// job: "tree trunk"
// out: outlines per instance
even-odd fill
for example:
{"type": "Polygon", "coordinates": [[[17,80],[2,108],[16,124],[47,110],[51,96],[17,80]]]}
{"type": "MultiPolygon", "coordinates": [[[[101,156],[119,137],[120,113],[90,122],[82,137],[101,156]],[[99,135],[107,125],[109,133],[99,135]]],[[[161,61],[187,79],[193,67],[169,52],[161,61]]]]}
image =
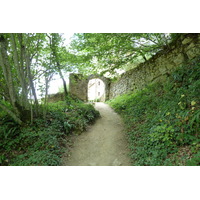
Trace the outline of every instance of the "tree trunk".
{"type": "Polygon", "coordinates": [[[34,96],[35,106],[36,106],[35,111],[36,116],[38,116],[38,109],[39,105],[35,89],[33,79],[31,72],[31,58],[27,49],[28,48],[22,47],[24,48],[23,52],[26,65],[27,74],[30,86],[31,92],[32,90],[32,95],[34,96]]]}
{"type": "Polygon", "coordinates": [[[22,121],[21,120],[15,113],[10,110],[4,105],[0,103],[0,108],[1,108],[11,116],[14,120],[16,122],[19,124],[22,124],[22,121]]]}
{"type": "Polygon", "coordinates": [[[55,62],[57,66],[59,74],[63,82],[64,92],[65,99],[67,99],[68,94],[67,89],[66,81],[65,80],[61,70],[61,66],[60,64],[58,55],[56,49],[56,39],[58,35],[59,34],[54,34],[56,33],[52,34],[53,38],[51,38],[51,37],[47,35],[50,39],[50,45],[52,52],[52,53],[55,58],[55,61],[57,62],[55,62]]]}
{"type": "Polygon", "coordinates": [[[48,95],[49,83],[53,76],[53,74],[51,74],[48,78],[48,74],[46,77],[45,75],[45,94],[44,107],[43,116],[45,120],[46,118],[46,114],[48,110],[48,95]]]}
{"type": "Polygon", "coordinates": [[[60,67],[60,65],[57,61],[58,71],[59,69],[59,74],[63,82],[64,92],[65,100],[68,95],[67,86],[67,85],[61,70],[60,67]]]}
{"type": "Polygon", "coordinates": [[[36,114],[37,117],[38,115],[38,107],[39,105],[35,89],[32,76],[31,74],[30,65],[30,59],[27,55],[26,60],[26,62],[28,74],[29,82],[30,82],[30,86],[32,93],[34,97],[36,109],[35,108],[36,114]]]}
{"type": "Polygon", "coordinates": [[[19,116],[19,111],[17,105],[18,105],[17,100],[17,96],[15,92],[13,81],[12,73],[11,68],[8,57],[7,50],[7,42],[3,35],[1,36],[0,45],[0,64],[3,70],[3,72],[7,87],[9,93],[9,97],[11,105],[12,105],[15,110],[17,115],[19,116]]]}
{"type": "MultiPolygon", "coordinates": [[[[21,65],[20,67],[19,57],[17,51],[15,35],[13,34],[11,34],[11,46],[13,50],[14,56],[14,63],[16,67],[19,81],[20,81],[20,84],[22,88],[22,93],[21,104],[26,110],[28,107],[27,90],[27,86],[25,82],[24,72],[23,67],[23,57],[21,61],[21,65]]],[[[21,41],[20,44],[21,48],[22,46],[21,41]]]]}

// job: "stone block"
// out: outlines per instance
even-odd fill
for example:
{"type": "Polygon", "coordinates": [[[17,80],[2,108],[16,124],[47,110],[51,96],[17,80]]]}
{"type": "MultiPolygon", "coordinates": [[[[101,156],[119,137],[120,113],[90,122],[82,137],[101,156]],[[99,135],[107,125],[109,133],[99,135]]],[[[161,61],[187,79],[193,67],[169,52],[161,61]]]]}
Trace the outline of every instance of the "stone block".
{"type": "Polygon", "coordinates": [[[190,43],[192,40],[192,38],[185,38],[182,42],[183,45],[190,43]]]}
{"type": "Polygon", "coordinates": [[[200,46],[199,45],[193,48],[190,48],[186,53],[189,59],[191,59],[195,58],[195,57],[200,55],[200,46]]]}
{"type": "Polygon", "coordinates": [[[179,65],[184,62],[184,55],[182,53],[178,54],[178,55],[174,57],[173,62],[177,65],[179,65]]]}

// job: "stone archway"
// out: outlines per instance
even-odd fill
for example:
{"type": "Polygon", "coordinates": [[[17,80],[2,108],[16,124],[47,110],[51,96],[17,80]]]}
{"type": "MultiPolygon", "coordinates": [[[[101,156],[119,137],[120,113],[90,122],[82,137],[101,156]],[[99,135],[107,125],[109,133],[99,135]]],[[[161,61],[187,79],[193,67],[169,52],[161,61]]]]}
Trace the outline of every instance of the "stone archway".
{"type": "MultiPolygon", "coordinates": [[[[93,79],[99,79],[104,83],[105,87],[105,95],[104,99],[101,100],[104,101],[105,101],[109,99],[109,95],[110,85],[110,79],[107,78],[99,75],[90,75],[89,77],[88,75],[87,82],[87,86],[89,82],[89,81],[93,79]]],[[[88,90],[87,93],[88,95],[88,90]]]]}
{"type": "Polygon", "coordinates": [[[88,83],[88,89],[87,93],[88,101],[91,102],[105,102],[105,85],[103,81],[100,79],[96,78],[94,79],[90,79],[88,83]]]}
{"type": "Polygon", "coordinates": [[[69,77],[69,91],[71,95],[75,97],[84,101],[88,101],[88,84],[90,80],[95,79],[100,79],[105,85],[105,97],[104,99],[105,101],[109,99],[110,81],[111,80],[107,78],[99,75],[91,75],[87,77],[85,77],[81,74],[77,74],[71,73],[69,77]]]}

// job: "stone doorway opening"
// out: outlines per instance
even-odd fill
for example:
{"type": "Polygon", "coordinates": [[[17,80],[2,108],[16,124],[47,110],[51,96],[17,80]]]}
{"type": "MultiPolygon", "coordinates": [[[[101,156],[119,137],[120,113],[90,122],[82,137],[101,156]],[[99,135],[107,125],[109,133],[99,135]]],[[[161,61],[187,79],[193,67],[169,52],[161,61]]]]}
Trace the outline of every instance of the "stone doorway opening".
{"type": "Polygon", "coordinates": [[[105,92],[105,86],[104,82],[100,79],[96,78],[89,80],[88,85],[88,95],[87,93],[88,101],[91,102],[105,102],[106,97],[105,92]]]}

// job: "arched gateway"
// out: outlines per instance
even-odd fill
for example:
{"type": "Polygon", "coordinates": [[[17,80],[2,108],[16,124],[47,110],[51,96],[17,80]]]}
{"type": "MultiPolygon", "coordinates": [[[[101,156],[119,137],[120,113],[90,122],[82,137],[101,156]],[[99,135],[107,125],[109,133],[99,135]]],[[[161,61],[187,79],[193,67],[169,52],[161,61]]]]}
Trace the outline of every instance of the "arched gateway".
{"type": "Polygon", "coordinates": [[[84,101],[92,100],[93,99],[97,99],[100,101],[105,101],[109,99],[110,80],[110,79],[107,78],[99,75],[91,75],[87,77],[85,77],[81,74],[76,74],[72,73],[69,77],[69,91],[71,95],[80,99],[84,101]],[[93,89],[95,91],[94,98],[90,96],[89,97],[88,91],[89,92],[91,93],[92,89],[93,85],[97,85],[94,87],[97,89],[93,89]],[[100,89],[101,87],[102,81],[104,85],[104,93],[103,91],[102,93],[103,89],[100,89]]]}

